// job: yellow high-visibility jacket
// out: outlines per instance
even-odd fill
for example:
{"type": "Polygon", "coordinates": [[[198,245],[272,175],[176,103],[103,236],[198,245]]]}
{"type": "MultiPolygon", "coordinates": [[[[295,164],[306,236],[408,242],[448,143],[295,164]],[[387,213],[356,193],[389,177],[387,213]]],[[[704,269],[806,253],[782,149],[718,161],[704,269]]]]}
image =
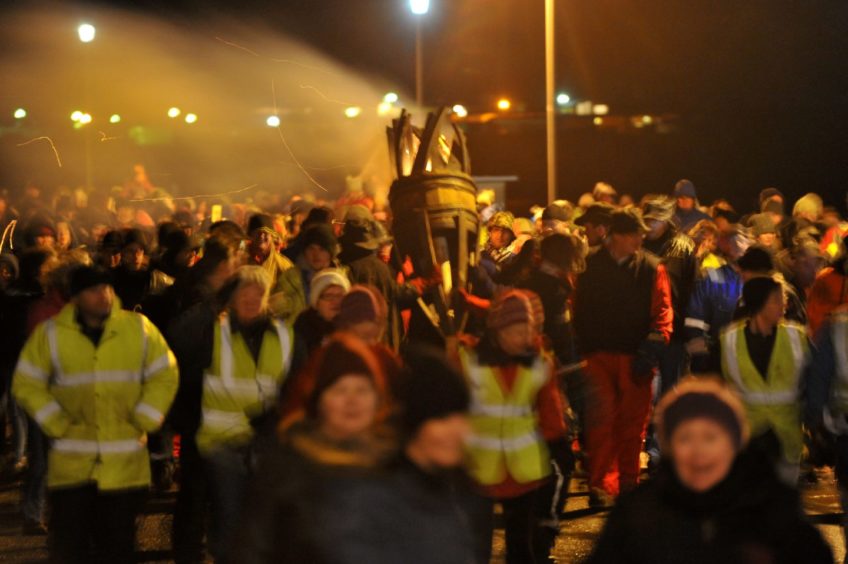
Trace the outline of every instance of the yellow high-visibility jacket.
{"type": "Polygon", "coordinates": [[[113,490],[147,486],[150,481],[149,457],[146,447],[146,433],[159,429],[175,396],[178,385],[178,371],[175,358],[161,334],[147,318],[137,313],[122,310],[117,300],[105,324],[103,334],[97,346],[81,331],[74,304],[68,304],[53,318],[37,326],[22,350],[13,378],[12,391],[15,398],[51,440],[48,458],[47,486],[52,489],[94,482],[100,490],[113,490]]]}
{"type": "Polygon", "coordinates": [[[247,445],[254,435],[251,419],[261,415],[276,403],[281,385],[290,367],[293,349],[294,337],[291,327],[275,319],[263,336],[258,361],[255,362],[241,334],[232,331],[228,314],[224,313],[220,317],[215,329],[213,346],[212,363],[204,375],[202,402],[202,421],[196,437],[199,451],[206,453],[221,447],[235,447],[247,445]]]}
{"type": "Polygon", "coordinates": [[[739,393],[744,404],[753,437],[772,429],[780,442],[784,458],[790,462],[797,463],[800,459],[803,447],[801,424],[801,410],[799,398],[801,379],[808,358],[809,352],[805,328],[792,322],[784,321],[777,326],[774,347],[766,375],[760,375],[749,355],[744,333],[748,319],[732,323],[721,334],[722,360],[722,372],[725,378],[739,393]]]}

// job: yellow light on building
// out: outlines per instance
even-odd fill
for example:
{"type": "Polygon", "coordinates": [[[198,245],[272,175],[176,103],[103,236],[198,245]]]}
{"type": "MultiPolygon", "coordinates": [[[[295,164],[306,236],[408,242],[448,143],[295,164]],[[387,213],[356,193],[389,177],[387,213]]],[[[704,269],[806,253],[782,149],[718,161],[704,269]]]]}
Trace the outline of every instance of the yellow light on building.
{"type": "Polygon", "coordinates": [[[592,108],[593,113],[596,115],[606,115],[609,113],[609,109],[608,105],[604,104],[595,104],[592,108]]]}
{"type": "Polygon", "coordinates": [[[344,115],[348,118],[352,119],[358,117],[361,113],[361,108],[356,106],[352,106],[344,109],[344,115]]]}
{"type": "Polygon", "coordinates": [[[177,117],[181,114],[181,110],[177,107],[170,107],[167,113],[168,117],[172,118],[176,118],[177,117]]]}
{"type": "Polygon", "coordinates": [[[92,122],[92,117],[91,115],[87,113],[83,113],[80,117],[79,119],[79,123],[84,124],[88,124],[92,122]]]}
{"type": "Polygon", "coordinates": [[[188,113],[185,117],[185,122],[188,124],[193,124],[197,122],[198,118],[196,114],[192,113],[188,113]]]}
{"type": "Polygon", "coordinates": [[[643,115],[642,118],[642,123],[643,123],[647,125],[651,124],[653,121],[653,120],[652,116],[648,115],[643,115]]]}
{"type": "Polygon", "coordinates": [[[121,122],[121,116],[117,114],[114,114],[110,116],[109,122],[113,124],[116,124],[121,122]]]}
{"type": "Polygon", "coordinates": [[[506,98],[502,98],[497,101],[497,108],[502,111],[506,111],[510,109],[511,107],[511,101],[506,98]]]}
{"type": "Polygon", "coordinates": [[[14,118],[18,119],[22,119],[26,117],[28,115],[27,114],[26,110],[22,108],[19,108],[14,111],[14,118]]]}
{"type": "Polygon", "coordinates": [[[603,119],[600,117],[595,117],[593,120],[594,125],[602,125],[603,123],[603,119]]]}
{"type": "Polygon", "coordinates": [[[76,110],[75,112],[74,110],[70,116],[70,119],[75,122],[79,122],[83,116],[83,112],[76,110]]]}

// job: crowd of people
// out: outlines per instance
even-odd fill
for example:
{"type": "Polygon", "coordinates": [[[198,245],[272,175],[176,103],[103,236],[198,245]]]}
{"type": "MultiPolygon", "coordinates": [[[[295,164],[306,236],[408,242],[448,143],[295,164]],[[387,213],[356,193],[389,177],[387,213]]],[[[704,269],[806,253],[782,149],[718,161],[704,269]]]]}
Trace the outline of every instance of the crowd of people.
{"type": "Polygon", "coordinates": [[[791,209],[778,188],[763,189],[755,210],[736,210],[724,199],[703,207],[689,179],[636,201],[601,182],[573,203],[563,199],[516,216],[481,192],[479,261],[469,267],[468,286],[449,289],[456,319],[468,319],[455,343],[439,338],[430,326],[432,294],[446,287],[440,275],[418,276],[393,243],[390,215],[356,184],[336,202],[258,192],[241,202],[222,197],[176,198],[152,185],[140,164],[129,181],[109,192],[28,185],[18,193],[0,193],[0,376],[7,456],[11,470],[23,476],[21,508],[25,534],[46,534],[51,562],[133,562],[136,517],[150,490],[178,489],[171,536],[175,561],[260,562],[489,562],[498,504],[509,564],[549,561],[572,477],[586,478],[590,507],[612,511],[590,562],[832,562],[831,550],[804,517],[796,485],[815,476],[812,467],[834,463],[842,498],[848,500],[848,226],[817,194],[805,194],[791,209]]]}

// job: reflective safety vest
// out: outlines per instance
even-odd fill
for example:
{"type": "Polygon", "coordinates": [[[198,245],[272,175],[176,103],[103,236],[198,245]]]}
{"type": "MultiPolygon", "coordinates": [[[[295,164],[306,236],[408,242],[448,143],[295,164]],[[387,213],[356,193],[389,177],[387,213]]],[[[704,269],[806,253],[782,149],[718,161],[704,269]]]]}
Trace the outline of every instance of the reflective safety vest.
{"type": "Polygon", "coordinates": [[[831,315],[831,335],[834,353],[835,377],[833,382],[831,406],[839,413],[848,414],[848,312],[842,311],[831,315]]]}
{"type": "Polygon", "coordinates": [[[280,387],[290,367],[292,355],[294,336],[291,327],[278,320],[273,320],[269,329],[264,333],[257,363],[253,357],[241,334],[232,332],[229,316],[223,313],[215,328],[212,362],[204,375],[202,399],[202,420],[197,436],[197,444],[201,452],[208,452],[220,447],[235,447],[249,444],[254,432],[250,420],[261,415],[274,406],[278,398],[280,387]]]}
{"type": "Polygon", "coordinates": [[[517,483],[526,483],[542,479],[551,473],[550,456],[547,445],[539,431],[535,409],[537,395],[549,378],[548,360],[541,355],[530,367],[518,366],[516,378],[511,391],[505,392],[499,384],[493,367],[480,365],[473,350],[460,349],[460,357],[471,388],[472,402],[470,410],[471,435],[468,441],[471,474],[480,485],[494,485],[502,483],[509,474],[517,483]]]}
{"type": "Polygon", "coordinates": [[[176,360],[156,327],[144,315],[122,310],[116,299],[97,347],[83,332],[77,320],[75,306],[69,303],[53,318],[37,326],[22,350],[13,379],[12,391],[16,399],[51,439],[48,458],[47,484],[50,489],[94,482],[101,491],[149,486],[150,473],[146,434],[160,427],[179,386],[176,360]]]}
{"type": "Polygon", "coordinates": [[[801,413],[799,397],[800,383],[809,352],[805,327],[784,320],[776,328],[775,342],[765,378],[756,369],[749,354],[744,332],[748,319],[733,323],[721,334],[722,356],[722,371],[725,378],[740,394],[745,406],[752,436],[756,437],[771,428],[779,439],[785,460],[795,463],[800,461],[803,445],[801,426],[801,413]]]}

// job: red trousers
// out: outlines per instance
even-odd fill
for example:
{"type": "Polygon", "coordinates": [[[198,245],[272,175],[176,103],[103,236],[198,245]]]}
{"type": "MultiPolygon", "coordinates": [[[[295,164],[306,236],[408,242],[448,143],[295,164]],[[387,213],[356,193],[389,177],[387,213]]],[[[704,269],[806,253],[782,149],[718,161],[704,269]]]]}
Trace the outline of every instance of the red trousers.
{"type": "Polygon", "coordinates": [[[610,496],[631,489],[637,484],[640,470],[640,455],[644,431],[651,405],[652,391],[651,377],[634,377],[632,370],[633,355],[600,352],[587,355],[587,397],[585,431],[585,445],[589,462],[589,487],[605,490],[610,496]]]}

